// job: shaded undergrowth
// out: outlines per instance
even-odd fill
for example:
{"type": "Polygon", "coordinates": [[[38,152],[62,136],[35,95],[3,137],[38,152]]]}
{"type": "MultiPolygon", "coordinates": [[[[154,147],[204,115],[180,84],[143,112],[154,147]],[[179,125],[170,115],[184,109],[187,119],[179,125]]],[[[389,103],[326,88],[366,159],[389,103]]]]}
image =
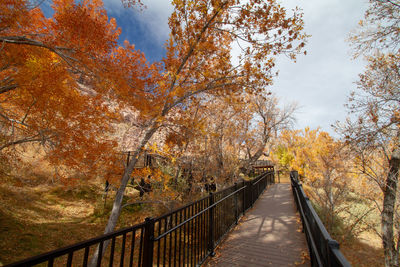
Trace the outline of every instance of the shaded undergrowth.
{"type": "Polygon", "coordinates": [[[366,200],[362,199],[354,194],[350,194],[345,203],[348,207],[343,208],[341,213],[331,216],[328,210],[314,203],[312,203],[317,213],[326,227],[332,238],[336,240],[340,243],[340,249],[352,266],[357,267],[384,266],[384,259],[383,250],[381,246],[381,241],[379,237],[376,233],[377,223],[377,219],[379,222],[379,215],[376,211],[368,212],[371,208],[366,200]],[[333,225],[328,224],[328,220],[333,221],[333,225]],[[327,218],[326,216],[333,217],[333,220],[327,218]]]}
{"type": "MultiPolygon", "coordinates": [[[[46,183],[39,185],[33,183],[29,185],[25,184],[23,186],[9,180],[0,184],[0,241],[0,266],[6,264],[62,247],[94,237],[102,234],[111,209],[115,192],[110,192],[105,203],[101,183],[97,185],[93,182],[72,187],[68,187],[46,183]]],[[[145,217],[165,212],[166,211],[150,204],[129,205],[123,209],[117,228],[133,225],[143,221],[145,217]]],[[[124,197],[124,203],[128,202],[130,197],[124,197]]]]}

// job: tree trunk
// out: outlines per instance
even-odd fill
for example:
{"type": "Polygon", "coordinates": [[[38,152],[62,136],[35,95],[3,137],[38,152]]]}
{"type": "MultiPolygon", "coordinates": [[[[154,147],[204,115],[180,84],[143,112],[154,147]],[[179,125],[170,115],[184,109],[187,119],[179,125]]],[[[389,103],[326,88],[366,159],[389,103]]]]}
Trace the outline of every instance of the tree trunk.
{"type": "MultiPolygon", "coordinates": [[[[131,175],[138,160],[139,156],[142,152],[145,146],[151,138],[158,128],[157,124],[155,121],[152,126],[148,129],[139,146],[131,157],[131,159],[125,170],[113,204],[113,207],[107,224],[105,229],[104,234],[107,234],[113,232],[118,221],[120,215],[124,193],[127,185],[130,179],[131,175]]],[[[99,247],[97,246],[96,250],[90,262],[89,266],[92,267],[96,266],[98,256],[99,252],[99,247]]],[[[110,240],[104,242],[103,247],[101,258],[103,256],[110,241],[110,240]]]]}
{"type": "Polygon", "coordinates": [[[255,154],[249,159],[249,163],[252,164],[250,163],[255,163],[263,154],[264,153],[264,149],[265,149],[268,142],[268,138],[265,138],[263,141],[263,142],[258,148],[255,154]]]}
{"type": "Polygon", "coordinates": [[[258,148],[254,155],[251,155],[250,151],[248,151],[249,159],[245,161],[241,168],[240,168],[243,173],[248,174],[250,173],[251,168],[251,164],[253,164],[261,157],[268,142],[269,137],[268,139],[266,136],[263,140],[263,142],[258,148]]]}
{"type": "Polygon", "coordinates": [[[178,184],[178,180],[181,170],[181,166],[179,165],[176,171],[174,179],[175,186],[179,185],[178,184]]]}
{"type": "Polygon", "coordinates": [[[393,150],[389,164],[389,172],[387,176],[384,194],[383,204],[383,208],[381,216],[382,227],[381,225],[383,246],[384,250],[385,264],[386,267],[398,267],[398,257],[399,257],[394,240],[394,217],[395,211],[396,195],[398,180],[398,176],[400,161],[400,147],[398,146],[393,150]]]}

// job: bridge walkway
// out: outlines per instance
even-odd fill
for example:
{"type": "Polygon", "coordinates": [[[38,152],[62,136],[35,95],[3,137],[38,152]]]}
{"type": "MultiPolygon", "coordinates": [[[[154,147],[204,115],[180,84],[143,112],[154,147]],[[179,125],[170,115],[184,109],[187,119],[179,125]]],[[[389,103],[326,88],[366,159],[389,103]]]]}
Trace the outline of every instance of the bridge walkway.
{"type": "Polygon", "coordinates": [[[297,214],[293,197],[289,183],[283,183],[281,184],[275,184],[268,188],[249,211],[242,218],[237,226],[229,234],[216,250],[216,255],[205,263],[203,266],[216,266],[220,267],[241,266],[249,267],[264,266],[310,266],[307,254],[307,245],[304,233],[301,232],[301,223],[299,215],[297,214]]]}

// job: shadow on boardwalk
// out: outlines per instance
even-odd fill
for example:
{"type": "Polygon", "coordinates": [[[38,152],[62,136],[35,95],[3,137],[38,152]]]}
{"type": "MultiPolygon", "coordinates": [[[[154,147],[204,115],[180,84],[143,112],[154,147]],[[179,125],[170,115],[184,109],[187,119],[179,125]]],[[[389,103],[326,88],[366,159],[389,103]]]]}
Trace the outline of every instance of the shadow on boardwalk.
{"type": "Polygon", "coordinates": [[[241,220],[238,225],[227,237],[216,250],[216,256],[204,264],[204,266],[244,266],[248,267],[263,266],[310,266],[309,262],[304,260],[303,254],[307,252],[307,246],[304,234],[301,231],[301,225],[297,222],[299,218],[296,212],[293,198],[289,184],[276,184],[268,188],[260,198],[241,220]]]}

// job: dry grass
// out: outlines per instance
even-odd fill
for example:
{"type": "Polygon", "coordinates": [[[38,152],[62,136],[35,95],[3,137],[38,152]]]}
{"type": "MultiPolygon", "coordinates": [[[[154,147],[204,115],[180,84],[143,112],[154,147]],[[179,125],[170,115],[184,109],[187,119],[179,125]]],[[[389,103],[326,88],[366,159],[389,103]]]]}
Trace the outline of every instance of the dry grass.
{"type": "Polygon", "coordinates": [[[351,264],[354,267],[372,267],[384,266],[384,259],[383,250],[380,246],[376,246],[376,242],[379,241],[375,236],[371,236],[366,239],[358,239],[350,243],[342,243],[340,247],[342,252],[351,264]]]}
{"type": "Polygon", "coordinates": [[[56,194],[58,187],[48,185],[36,186],[23,186],[7,183],[0,184],[0,240],[0,263],[5,264],[38,254],[50,250],[83,240],[102,232],[103,225],[100,223],[91,223],[89,219],[93,214],[94,208],[93,199],[78,199],[74,202],[70,197],[60,196],[56,194]]]}
{"type": "MultiPolygon", "coordinates": [[[[21,177],[2,177],[0,185],[0,241],[0,266],[71,244],[100,235],[103,231],[112,205],[113,191],[109,194],[106,207],[102,195],[103,185],[101,181],[87,181],[74,187],[67,187],[60,185],[53,185],[43,175],[26,183],[21,177]]],[[[129,207],[123,210],[117,228],[138,223],[151,214],[164,212],[150,206],[138,205],[129,207]]],[[[131,192],[132,197],[136,197],[137,193],[131,192]]]]}
{"type": "MultiPolygon", "coordinates": [[[[345,210],[335,216],[335,223],[331,232],[330,235],[340,243],[340,249],[351,265],[357,267],[384,266],[384,261],[382,243],[380,238],[373,229],[379,230],[380,215],[377,210],[373,210],[366,216],[353,228],[352,227],[355,222],[356,218],[361,216],[374,205],[355,193],[350,192],[345,202],[336,208],[345,210]],[[350,217],[349,213],[356,215],[356,217],[350,217]]],[[[303,185],[303,188],[308,196],[313,196],[310,192],[312,189],[307,185],[303,185]]],[[[316,209],[318,213],[318,207],[316,206],[316,209]]]]}
{"type": "MultiPolygon", "coordinates": [[[[364,217],[355,230],[354,235],[350,240],[343,240],[341,247],[341,250],[352,265],[356,267],[384,266],[384,258],[381,238],[377,234],[373,228],[379,231],[380,225],[380,215],[377,210],[373,210],[368,216],[364,217]]],[[[370,209],[371,204],[355,194],[351,194],[352,196],[346,204],[350,207],[349,209],[352,214],[361,214],[370,209]]],[[[349,218],[344,214],[340,214],[346,229],[349,227],[345,225],[353,224],[354,218],[349,218]]]]}
{"type": "MultiPolygon", "coordinates": [[[[57,179],[53,181],[55,170],[45,159],[44,154],[40,147],[28,146],[21,155],[22,159],[18,163],[18,168],[11,170],[11,175],[4,175],[1,171],[4,166],[0,166],[0,266],[42,253],[79,242],[102,234],[111,210],[115,192],[109,192],[106,204],[103,197],[104,180],[87,180],[83,177],[71,175],[76,183],[72,186],[59,185],[57,179]]],[[[165,208],[159,205],[143,204],[126,206],[122,211],[116,229],[143,222],[146,217],[159,215],[166,212],[165,208]]],[[[139,192],[129,187],[123,201],[138,201],[139,192]]]]}
{"type": "MultiPolygon", "coordinates": [[[[37,169],[29,168],[19,170],[17,175],[15,170],[12,175],[0,177],[0,241],[0,266],[85,240],[102,234],[112,207],[115,191],[109,192],[105,203],[103,194],[104,180],[81,180],[73,186],[68,186],[57,184],[53,184],[50,177],[52,170],[39,163],[37,169]]],[[[122,211],[116,229],[143,222],[146,217],[160,215],[166,212],[166,208],[160,205],[144,204],[126,206],[122,211]]],[[[139,200],[139,191],[129,187],[123,203],[139,200]]]]}

